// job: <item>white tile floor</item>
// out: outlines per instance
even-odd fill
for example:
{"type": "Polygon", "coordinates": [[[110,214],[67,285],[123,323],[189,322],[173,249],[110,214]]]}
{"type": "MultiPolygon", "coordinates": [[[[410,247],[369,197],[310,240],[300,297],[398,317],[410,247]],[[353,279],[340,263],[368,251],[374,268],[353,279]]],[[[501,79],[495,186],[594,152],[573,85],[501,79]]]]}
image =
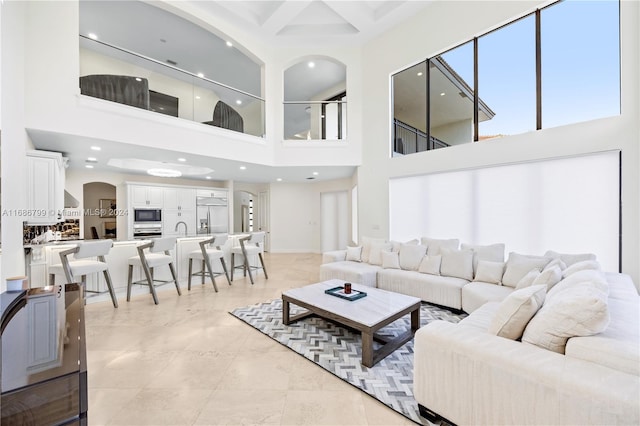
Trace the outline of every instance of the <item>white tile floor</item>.
{"type": "Polygon", "coordinates": [[[114,309],[107,295],[90,298],[86,307],[89,396],[89,425],[247,425],[251,424],[310,425],[410,425],[409,420],[227,313],[234,308],[278,298],[283,290],[317,282],[321,256],[316,254],[266,254],[265,258],[269,280],[260,272],[253,287],[247,278],[236,275],[232,287],[228,286],[222,275],[217,281],[220,292],[215,293],[211,284],[192,286],[190,293],[182,283],[183,296],[178,296],[173,285],[165,285],[158,293],[160,304],[155,306],[147,288],[139,287],[128,304],[124,293],[118,295],[120,308],[114,309]]]}

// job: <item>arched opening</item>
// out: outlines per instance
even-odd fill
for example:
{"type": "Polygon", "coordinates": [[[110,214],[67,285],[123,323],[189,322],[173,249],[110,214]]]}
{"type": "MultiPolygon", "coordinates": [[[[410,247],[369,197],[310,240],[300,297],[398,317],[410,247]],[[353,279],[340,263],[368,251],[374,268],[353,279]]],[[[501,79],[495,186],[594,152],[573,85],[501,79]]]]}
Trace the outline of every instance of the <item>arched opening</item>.
{"type": "Polygon", "coordinates": [[[98,239],[107,238],[116,239],[117,235],[116,208],[117,204],[116,189],[114,185],[102,182],[91,182],[83,185],[84,213],[84,239],[98,239]]]}

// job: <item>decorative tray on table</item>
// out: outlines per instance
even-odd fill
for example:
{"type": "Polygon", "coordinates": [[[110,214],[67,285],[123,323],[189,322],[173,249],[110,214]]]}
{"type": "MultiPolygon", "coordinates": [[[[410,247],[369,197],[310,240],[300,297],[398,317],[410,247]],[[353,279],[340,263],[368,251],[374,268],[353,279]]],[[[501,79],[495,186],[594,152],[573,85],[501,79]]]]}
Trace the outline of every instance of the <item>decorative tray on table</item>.
{"type": "Polygon", "coordinates": [[[343,286],[339,286],[329,289],[325,290],[325,293],[330,295],[351,301],[357,300],[367,296],[367,293],[353,289],[352,288],[351,293],[346,294],[343,286]]]}

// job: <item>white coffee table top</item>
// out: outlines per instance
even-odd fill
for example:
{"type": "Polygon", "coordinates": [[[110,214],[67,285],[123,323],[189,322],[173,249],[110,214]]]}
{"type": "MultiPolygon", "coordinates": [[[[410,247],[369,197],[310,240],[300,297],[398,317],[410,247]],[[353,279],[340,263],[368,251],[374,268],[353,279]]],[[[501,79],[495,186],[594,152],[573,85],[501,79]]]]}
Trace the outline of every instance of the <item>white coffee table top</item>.
{"type": "Polygon", "coordinates": [[[389,317],[421,301],[419,298],[357,284],[352,284],[352,289],[365,292],[368,296],[352,301],[346,300],[335,296],[323,293],[328,289],[344,285],[345,281],[336,279],[326,281],[288,290],[282,293],[291,298],[333,313],[367,326],[372,326],[389,317]]]}

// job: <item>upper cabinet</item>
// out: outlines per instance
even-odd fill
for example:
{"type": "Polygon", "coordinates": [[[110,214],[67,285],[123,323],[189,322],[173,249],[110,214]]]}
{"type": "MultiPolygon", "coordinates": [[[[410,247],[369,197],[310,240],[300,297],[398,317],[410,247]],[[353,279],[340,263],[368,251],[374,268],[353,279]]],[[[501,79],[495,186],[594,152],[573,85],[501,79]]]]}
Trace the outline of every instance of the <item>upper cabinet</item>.
{"type": "Polygon", "coordinates": [[[63,212],[64,206],[65,169],[62,154],[54,152],[33,150],[27,152],[27,223],[41,225],[53,224],[64,221],[63,212]]]}
{"type": "Polygon", "coordinates": [[[137,208],[143,208],[147,207],[152,208],[163,208],[163,188],[155,186],[131,185],[130,190],[132,207],[137,208]]]}

